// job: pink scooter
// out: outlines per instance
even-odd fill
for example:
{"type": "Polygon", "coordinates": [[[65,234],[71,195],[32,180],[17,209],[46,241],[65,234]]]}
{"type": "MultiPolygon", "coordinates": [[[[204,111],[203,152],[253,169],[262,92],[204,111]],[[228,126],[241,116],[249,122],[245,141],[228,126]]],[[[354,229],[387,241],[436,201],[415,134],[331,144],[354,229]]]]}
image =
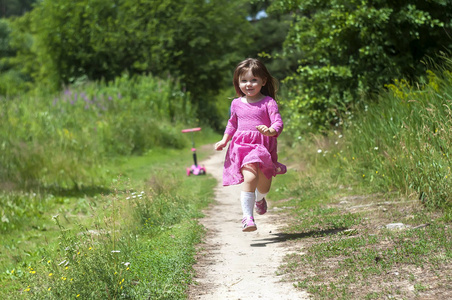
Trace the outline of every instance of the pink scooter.
{"type": "Polygon", "coordinates": [[[197,131],[201,131],[200,127],[197,128],[184,129],[183,128],[182,133],[192,132],[192,147],[191,151],[193,152],[193,156],[194,164],[190,167],[186,169],[187,176],[190,176],[191,174],[196,175],[204,175],[206,174],[206,170],[204,166],[200,166],[197,164],[197,160],[196,151],[193,133],[197,131]]]}

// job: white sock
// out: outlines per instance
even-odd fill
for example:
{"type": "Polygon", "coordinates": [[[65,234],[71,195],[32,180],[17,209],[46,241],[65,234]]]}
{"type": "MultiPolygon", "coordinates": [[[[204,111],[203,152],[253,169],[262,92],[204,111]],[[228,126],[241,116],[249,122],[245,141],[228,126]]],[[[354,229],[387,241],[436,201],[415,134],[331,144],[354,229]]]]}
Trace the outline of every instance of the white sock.
{"type": "Polygon", "coordinates": [[[255,203],[255,193],[253,192],[247,192],[241,191],[241,197],[240,197],[243,214],[243,217],[246,217],[253,216],[254,207],[255,203]]]}
{"type": "Polygon", "coordinates": [[[260,191],[256,188],[255,192],[256,198],[256,202],[263,200],[263,198],[269,193],[264,193],[258,192],[260,191]]]}

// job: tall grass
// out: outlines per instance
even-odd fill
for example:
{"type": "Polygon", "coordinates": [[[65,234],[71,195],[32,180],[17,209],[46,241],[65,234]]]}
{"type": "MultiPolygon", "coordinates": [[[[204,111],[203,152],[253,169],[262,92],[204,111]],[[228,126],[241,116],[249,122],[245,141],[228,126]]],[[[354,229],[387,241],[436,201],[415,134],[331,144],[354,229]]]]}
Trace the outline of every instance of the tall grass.
{"type": "Polygon", "coordinates": [[[420,199],[429,205],[437,207],[445,205],[450,206],[452,202],[451,162],[452,116],[452,73],[448,70],[433,72],[429,70],[427,82],[413,85],[401,80],[387,86],[387,90],[382,92],[378,102],[364,107],[362,111],[356,114],[347,114],[344,118],[342,131],[336,131],[327,139],[317,139],[317,160],[330,166],[331,172],[346,183],[348,179],[360,180],[363,184],[388,191],[397,190],[407,193],[417,193],[420,199]]]}
{"type": "Polygon", "coordinates": [[[192,119],[194,111],[190,104],[189,95],[182,92],[178,83],[171,79],[163,80],[148,76],[130,78],[126,74],[109,83],[86,83],[69,87],[60,94],[51,96],[35,95],[25,95],[11,99],[0,98],[0,181],[11,186],[31,186],[69,189],[103,185],[102,166],[106,159],[119,155],[142,153],[153,147],[167,147],[180,148],[185,145],[185,139],[177,128],[192,119]]]}
{"type": "MultiPolygon", "coordinates": [[[[88,198],[90,203],[88,211],[76,215],[76,211],[56,209],[49,206],[44,208],[53,211],[53,221],[58,225],[56,229],[48,227],[50,231],[55,230],[58,236],[58,241],[44,233],[40,234],[41,243],[35,249],[31,249],[33,257],[19,261],[15,264],[3,262],[9,269],[0,271],[0,296],[9,299],[185,299],[186,289],[193,275],[192,268],[196,251],[195,245],[199,243],[204,230],[196,219],[202,216],[201,211],[212,199],[215,180],[207,176],[187,177],[184,170],[187,159],[182,155],[180,150],[160,151],[161,152],[132,158],[133,162],[145,168],[146,172],[134,169],[130,171],[131,178],[125,179],[121,177],[114,181],[111,187],[112,193],[88,198]],[[9,292],[2,291],[3,286],[8,288],[9,292]],[[11,288],[12,282],[16,286],[11,288]]],[[[124,170],[133,165],[128,163],[119,167],[124,170]]]]}

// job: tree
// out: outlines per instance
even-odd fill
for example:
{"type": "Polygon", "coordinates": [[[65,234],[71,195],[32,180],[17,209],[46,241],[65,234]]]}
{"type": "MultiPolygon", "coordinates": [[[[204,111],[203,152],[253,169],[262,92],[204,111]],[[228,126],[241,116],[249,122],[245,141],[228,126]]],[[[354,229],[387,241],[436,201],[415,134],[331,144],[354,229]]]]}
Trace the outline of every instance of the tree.
{"type": "Polygon", "coordinates": [[[370,97],[385,84],[396,78],[405,77],[414,80],[425,71],[422,60],[428,56],[433,58],[441,51],[449,51],[452,47],[451,30],[452,6],[448,5],[446,0],[417,1],[361,0],[331,0],[327,1],[311,0],[274,0],[271,10],[281,12],[290,12],[295,16],[284,44],[283,56],[299,53],[298,70],[286,78],[286,85],[290,87],[291,102],[285,107],[291,110],[290,126],[303,129],[309,121],[321,126],[338,123],[337,118],[340,113],[370,97]]]}
{"type": "Polygon", "coordinates": [[[82,78],[93,80],[104,79],[108,81],[124,72],[128,71],[129,75],[151,73],[162,77],[169,76],[177,77],[185,88],[191,93],[195,103],[200,105],[209,101],[209,93],[223,87],[227,76],[238,60],[242,59],[250,41],[243,38],[249,27],[242,1],[236,0],[221,1],[217,0],[117,0],[113,1],[95,0],[68,1],[64,0],[42,0],[30,14],[29,30],[33,36],[37,56],[36,61],[44,62],[34,76],[38,82],[46,82],[50,76],[60,87],[82,78]]]}
{"type": "Polygon", "coordinates": [[[7,18],[13,16],[18,16],[22,15],[26,12],[31,10],[33,5],[36,1],[37,0],[1,0],[0,3],[0,17],[3,18],[7,18]]]}

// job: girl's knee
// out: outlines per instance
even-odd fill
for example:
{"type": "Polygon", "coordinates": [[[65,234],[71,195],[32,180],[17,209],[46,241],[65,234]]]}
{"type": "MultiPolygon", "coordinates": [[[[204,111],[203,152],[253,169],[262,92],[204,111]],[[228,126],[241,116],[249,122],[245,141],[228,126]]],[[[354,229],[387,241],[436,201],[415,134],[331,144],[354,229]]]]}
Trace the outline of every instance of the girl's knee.
{"type": "Polygon", "coordinates": [[[257,164],[255,163],[251,163],[253,164],[247,164],[243,166],[241,170],[243,174],[244,170],[245,172],[249,172],[253,174],[257,177],[259,172],[259,168],[257,164]]]}

